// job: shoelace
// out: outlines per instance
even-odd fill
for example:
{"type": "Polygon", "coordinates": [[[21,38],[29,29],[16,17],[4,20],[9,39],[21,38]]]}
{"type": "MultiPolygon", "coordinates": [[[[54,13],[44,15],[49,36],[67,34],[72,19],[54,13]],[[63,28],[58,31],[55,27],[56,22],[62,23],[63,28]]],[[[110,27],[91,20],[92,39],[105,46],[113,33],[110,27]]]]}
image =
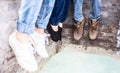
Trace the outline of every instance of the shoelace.
{"type": "Polygon", "coordinates": [[[81,25],[82,27],[81,23],[82,22],[78,23],[75,25],[75,29],[79,32],[80,29],[82,29],[81,25]]]}
{"type": "MultiPolygon", "coordinates": [[[[46,33],[44,35],[45,40],[45,44],[48,45],[49,45],[49,41],[48,37],[51,35],[46,33]]],[[[37,53],[36,52],[36,49],[34,49],[32,41],[32,39],[29,39],[31,43],[30,42],[31,47],[30,48],[33,54],[37,53]]],[[[37,42],[38,42],[38,41],[37,40],[37,42]]]]}
{"type": "Polygon", "coordinates": [[[30,39],[30,43],[29,46],[30,44],[30,49],[33,54],[37,53],[36,52],[36,50],[33,46],[32,39],[30,39]]]}
{"type": "Polygon", "coordinates": [[[95,23],[91,25],[92,30],[97,30],[97,22],[98,24],[97,20],[95,23]]]}
{"type": "MultiPolygon", "coordinates": [[[[49,38],[50,34],[44,33],[45,44],[48,45],[49,45],[49,41],[48,36],[49,38]]],[[[39,39],[39,37],[37,37],[38,40],[35,41],[39,43],[40,42],[38,41],[42,39],[39,39]]]]}
{"type": "Polygon", "coordinates": [[[48,45],[49,45],[49,41],[48,37],[50,37],[50,34],[45,33],[44,35],[45,39],[45,44],[48,45]]]}
{"type": "MultiPolygon", "coordinates": [[[[48,37],[51,35],[46,33],[44,35],[45,40],[45,44],[48,45],[49,45],[49,41],[48,37]]],[[[30,48],[33,54],[37,53],[36,52],[36,49],[34,49],[32,41],[32,39],[28,39],[30,40],[30,43],[31,47],[30,48]]]]}

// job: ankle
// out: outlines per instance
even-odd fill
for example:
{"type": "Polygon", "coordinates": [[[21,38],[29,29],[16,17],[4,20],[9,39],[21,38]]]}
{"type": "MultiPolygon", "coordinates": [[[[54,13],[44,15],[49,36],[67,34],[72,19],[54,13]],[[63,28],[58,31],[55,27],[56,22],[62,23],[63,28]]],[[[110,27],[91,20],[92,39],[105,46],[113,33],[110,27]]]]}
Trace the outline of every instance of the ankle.
{"type": "Polygon", "coordinates": [[[52,29],[56,32],[58,31],[58,24],[57,26],[51,25],[52,29]]]}
{"type": "Polygon", "coordinates": [[[19,42],[24,43],[29,43],[30,41],[29,42],[30,36],[27,34],[25,34],[17,31],[16,34],[16,38],[19,42]]]}
{"type": "Polygon", "coordinates": [[[35,28],[35,32],[36,32],[41,35],[44,35],[44,29],[39,28],[35,28]]]}

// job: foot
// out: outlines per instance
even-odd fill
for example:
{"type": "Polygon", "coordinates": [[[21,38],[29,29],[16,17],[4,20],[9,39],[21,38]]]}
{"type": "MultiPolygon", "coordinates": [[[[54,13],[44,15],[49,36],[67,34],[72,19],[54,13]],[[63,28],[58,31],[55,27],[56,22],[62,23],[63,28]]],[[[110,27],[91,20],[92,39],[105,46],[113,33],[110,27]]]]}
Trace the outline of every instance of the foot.
{"type": "Polygon", "coordinates": [[[91,40],[95,40],[97,38],[98,34],[98,21],[92,21],[90,18],[89,20],[89,26],[90,24],[89,31],[89,37],[91,40]]]}
{"type": "Polygon", "coordinates": [[[28,42],[29,41],[24,41],[23,43],[23,40],[19,41],[20,39],[21,38],[23,37],[20,37],[17,35],[17,36],[19,39],[19,40],[16,38],[16,32],[14,32],[10,35],[9,40],[9,44],[12,49],[14,52],[17,60],[20,66],[26,70],[31,72],[36,71],[38,66],[37,67],[37,63],[33,54],[33,48],[30,41],[28,42]]]}
{"type": "Polygon", "coordinates": [[[83,28],[85,24],[85,17],[81,22],[75,23],[74,24],[75,27],[74,32],[74,39],[78,41],[79,40],[82,38],[83,32],[83,28]]]}
{"type": "Polygon", "coordinates": [[[57,32],[58,30],[58,26],[51,25],[51,27],[53,30],[53,31],[57,32]]]}
{"type": "Polygon", "coordinates": [[[55,26],[48,24],[47,29],[50,34],[51,39],[56,42],[58,42],[60,40],[61,42],[62,29],[60,26],[55,26]]]}
{"type": "Polygon", "coordinates": [[[29,43],[30,41],[30,35],[26,34],[16,31],[16,38],[19,42],[24,43],[29,43]]]}
{"type": "Polygon", "coordinates": [[[43,58],[48,58],[48,54],[45,46],[45,34],[43,29],[39,29],[37,28],[34,33],[35,34],[30,35],[32,39],[34,48],[36,49],[36,51],[38,54],[39,55],[43,58]]]}

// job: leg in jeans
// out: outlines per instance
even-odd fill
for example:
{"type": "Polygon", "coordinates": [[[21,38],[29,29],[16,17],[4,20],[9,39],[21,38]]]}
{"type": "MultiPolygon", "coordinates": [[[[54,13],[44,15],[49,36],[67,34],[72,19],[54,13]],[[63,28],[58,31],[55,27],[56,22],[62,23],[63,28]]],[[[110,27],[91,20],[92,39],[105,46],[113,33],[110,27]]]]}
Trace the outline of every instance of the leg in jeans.
{"type": "Polygon", "coordinates": [[[83,29],[85,22],[85,17],[84,19],[82,8],[83,4],[83,0],[74,0],[74,22],[75,20],[74,25],[74,32],[73,36],[74,34],[74,39],[78,41],[82,38],[83,33],[83,29]]]}
{"type": "MultiPolygon", "coordinates": [[[[38,49],[44,49],[42,50],[38,50],[36,51],[41,51],[42,57],[47,57],[47,53],[45,49],[44,39],[44,35],[39,35],[42,33],[34,34],[34,32],[35,24],[38,17],[40,11],[43,7],[44,3],[43,5],[44,2],[42,2],[47,0],[21,0],[21,6],[19,12],[19,18],[17,22],[17,32],[12,33],[9,38],[9,43],[13,50],[16,56],[17,60],[21,67],[25,69],[26,70],[31,71],[35,71],[37,68],[37,63],[34,57],[33,52],[32,53],[33,48],[31,44],[31,41],[28,40],[32,38],[32,40],[33,38],[32,43],[35,42],[37,42],[40,44],[36,44],[34,45],[38,47],[42,46],[42,47],[38,49]],[[42,44],[38,42],[42,42],[43,42],[42,44]],[[39,40],[43,39],[42,40],[42,41],[39,40]]],[[[50,14],[49,16],[47,15],[44,16],[49,18],[50,14]]],[[[43,29],[37,31],[39,31],[39,32],[43,31],[43,29]]]]}
{"type": "Polygon", "coordinates": [[[62,15],[60,22],[62,23],[66,20],[69,8],[70,4],[70,0],[65,1],[67,0],[65,0],[64,6],[63,9],[64,7],[61,17],[62,15]]]}
{"type": "Polygon", "coordinates": [[[61,19],[61,16],[63,12],[64,8],[64,0],[56,0],[54,8],[52,14],[50,18],[50,24],[55,25],[53,26],[57,26],[61,19]]]}
{"type": "Polygon", "coordinates": [[[44,0],[41,7],[38,17],[38,18],[36,22],[35,34],[31,36],[36,38],[33,38],[34,44],[33,46],[36,48],[36,52],[39,53],[37,54],[44,58],[47,58],[48,56],[45,46],[45,35],[44,37],[45,33],[44,35],[44,29],[46,29],[48,22],[52,12],[54,6],[55,0],[44,0]]]}
{"type": "Polygon", "coordinates": [[[83,0],[74,0],[74,19],[76,22],[80,22],[84,19],[83,14],[82,8],[83,4],[83,0]]]}
{"type": "Polygon", "coordinates": [[[64,22],[67,16],[70,3],[70,0],[65,1],[67,0],[56,0],[54,8],[50,19],[50,24],[55,25],[53,26],[57,26],[59,22],[64,22]]]}
{"type": "Polygon", "coordinates": [[[45,29],[47,28],[47,25],[49,21],[49,19],[53,10],[55,2],[55,0],[44,0],[43,3],[43,4],[39,13],[38,18],[36,22],[36,25],[38,28],[45,29]]]}
{"type": "Polygon", "coordinates": [[[56,42],[59,40],[61,40],[62,24],[58,24],[61,23],[63,23],[65,20],[67,16],[70,3],[70,0],[65,1],[67,0],[56,0],[54,8],[52,13],[48,27],[48,31],[51,35],[51,39],[56,42]],[[51,24],[51,25],[50,26],[50,24],[51,24]],[[60,29],[60,30],[59,31],[59,29],[60,29]]]}
{"type": "MultiPolygon", "coordinates": [[[[83,0],[74,0],[74,20],[78,22],[82,21],[83,17],[82,7],[83,3],[83,0]]],[[[92,9],[91,10],[90,18],[93,19],[99,19],[100,17],[101,4],[101,0],[91,0],[92,9]]]]}
{"type": "Polygon", "coordinates": [[[17,22],[17,32],[13,32],[10,36],[9,39],[9,43],[11,47],[15,54],[17,60],[20,66],[24,69],[28,71],[34,72],[33,71],[37,70],[37,63],[34,56],[32,51],[30,51],[34,48],[31,46],[31,42],[29,41],[30,37],[29,33],[30,34],[32,34],[34,30],[35,23],[41,7],[42,3],[43,0],[21,0],[21,6],[19,10],[19,18],[17,22]]]}
{"type": "Polygon", "coordinates": [[[38,15],[42,5],[42,1],[44,0],[22,0],[21,2],[21,6],[19,12],[19,18],[17,24],[17,30],[22,33],[28,34],[32,34],[34,31],[35,23],[37,19],[38,15]]]}
{"type": "Polygon", "coordinates": [[[94,20],[98,20],[100,18],[101,12],[101,0],[91,0],[92,9],[91,10],[90,14],[90,18],[94,20]]]}
{"type": "Polygon", "coordinates": [[[90,27],[89,28],[89,38],[92,40],[96,39],[98,35],[99,24],[98,26],[99,22],[98,19],[100,18],[101,12],[101,0],[91,0],[92,9],[91,9],[89,23],[90,27]]]}
{"type": "MultiPolygon", "coordinates": [[[[48,57],[47,52],[45,52],[45,45],[44,41],[45,43],[44,34],[44,30],[47,26],[51,13],[52,12],[55,0],[43,0],[43,1],[39,3],[40,2],[34,2],[34,0],[31,4],[35,7],[27,8],[29,9],[25,8],[26,10],[26,12],[27,14],[22,15],[26,17],[24,20],[21,20],[27,23],[23,26],[21,25],[23,24],[18,24],[18,30],[24,33],[28,34],[32,34],[34,31],[35,29],[35,33],[36,31],[37,33],[32,35],[31,36],[33,40],[35,45],[34,47],[37,49],[37,52],[41,57],[46,58],[48,57]],[[37,42],[34,41],[37,41],[38,38],[36,37],[37,35],[38,37],[37,32],[40,36],[40,37],[38,41],[41,39],[42,39],[41,42],[42,40],[41,44],[37,42]],[[35,28],[34,30],[35,24],[36,22],[36,26],[39,28],[35,28]],[[41,51],[38,52],[38,50],[39,50],[41,51]],[[30,13],[27,13],[28,12],[30,13]],[[39,49],[40,48],[42,49],[39,49]]],[[[26,37],[24,40],[27,39],[26,37]]]]}
{"type": "Polygon", "coordinates": [[[65,0],[64,11],[63,11],[61,19],[58,25],[59,25],[59,34],[57,35],[61,36],[59,38],[60,42],[62,39],[62,32],[63,24],[62,23],[66,20],[68,13],[68,12],[70,5],[70,0],[65,1],[67,0],[65,0]]]}

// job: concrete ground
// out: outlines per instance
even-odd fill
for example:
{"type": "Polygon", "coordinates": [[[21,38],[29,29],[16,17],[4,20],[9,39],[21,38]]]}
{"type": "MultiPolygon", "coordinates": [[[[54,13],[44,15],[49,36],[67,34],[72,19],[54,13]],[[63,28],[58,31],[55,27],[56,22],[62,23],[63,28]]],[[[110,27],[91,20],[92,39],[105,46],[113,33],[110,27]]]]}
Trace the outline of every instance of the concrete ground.
{"type": "MultiPolygon", "coordinates": [[[[61,50],[68,46],[69,47],[71,47],[77,51],[79,51],[92,54],[106,55],[114,58],[119,59],[120,58],[117,54],[116,56],[116,51],[120,49],[120,47],[116,47],[116,36],[118,28],[118,24],[120,20],[120,0],[102,0],[102,9],[100,23],[100,32],[98,38],[94,41],[89,40],[87,35],[88,33],[88,24],[86,23],[85,29],[85,33],[82,39],[78,42],[74,41],[73,38],[72,34],[73,30],[72,28],[73,20],[73,8],[72,4],[71,6],[68,17],[64,24],[67,24],[63,27],[65,27],[63,30],[63,42],[62,49],[59,49],[60,50],[61,50]]],[[[20,3],[20,1],[18,0],[0,0],[1,1],[0,4],[0,40],[0,73],[30,73],[20,68],[20,67],[17,63],[15,56],[11,48],[9,47],[8,42],[8,38],[11,32],[13,32],[16,26],[16,21],[18,17],[18,10],[20,3]]],[[[83,11],[84,9],[84,14],[87,18],[89,16],[90,6],[90,1],[88,0],[84,0],[83,11]]],[[[51,56],[53,56],[55,53],[56,55],[56,49],[59,50],[56,47],[57,43],[52,42],[47,46],[49,46],[48,51],[50,55],[51,56]]],[[[40,67],[39,66],[39,70],[36,72],[34,73],[38,73],[40,69],[41,69],[43,65],[49,61],[49,59],[45,60],[42,59],[36,55],[36,57],[40,67]]]]}
{"type": "Polygon", "coordinates": [[[120,71],[119,66],[120,68],[120,61],[117,60],[108,56],[99,55],[84,53],[81,51],[75,51],[75,47],[73,51],[72,47],[73,48],[73,46],[71,47],[72,46],[66,46],[66,48],[51,58],[47,63],[48,64],[45,64],[39,72],[40,73],[119,73],[120,71]]]}

